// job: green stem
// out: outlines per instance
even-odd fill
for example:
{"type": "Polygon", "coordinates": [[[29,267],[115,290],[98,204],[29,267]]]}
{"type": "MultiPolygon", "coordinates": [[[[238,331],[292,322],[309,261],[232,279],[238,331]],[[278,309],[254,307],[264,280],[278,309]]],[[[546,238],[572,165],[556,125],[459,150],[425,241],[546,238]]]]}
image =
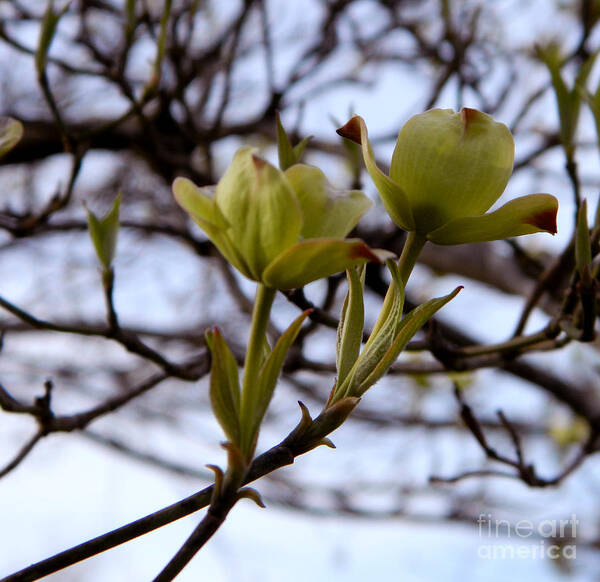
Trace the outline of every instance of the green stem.
{"type": "MultiPolygon", "coordinates": [[[[412,231],[408,233],[398,264],[401,280],[405,287],[416,263],[419,255],[427,241],[424,236],[412,231]]],[[[370,336],[374,337],[381,328],[387,319],[396,297],[398,290],[396,285],[393,280],[389,286],[379,315],[370,336]]]]}
{"type": "Polygon", "coordinates": [[[258,400],[258,378],[263,358],[266,339],[266,331],[269,321],[270,313],[276,292],[276,290],[259,283],[257,288],[252,317],[252,322],[245,360],[241,398],[241,416],[242,438],[241,446],[242,452],[247,459],[251,457],[254,451],[256,435],[251,433],[254,422],[254,416],[258,400]]]}
{"type": "Polygon", "coordinates": [[[406,285],[419,256],[427,240],[423,235],[420,235],[415,232],[409,232],[400,258],[398,264],[402,281],[406,285]]]}

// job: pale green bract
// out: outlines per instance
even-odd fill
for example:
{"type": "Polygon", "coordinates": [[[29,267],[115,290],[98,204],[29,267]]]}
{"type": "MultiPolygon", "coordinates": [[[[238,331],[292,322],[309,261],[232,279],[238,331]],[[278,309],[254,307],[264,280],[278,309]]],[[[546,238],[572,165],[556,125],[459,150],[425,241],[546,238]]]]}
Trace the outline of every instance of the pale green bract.
{"type": "Polygon", "coordinates": [[[459,113],[446,109],[435,109],[413,116],[400,131],[390,166],[390,176],[385,175],[376,165],[368,138],[366,123],[357,115],[337,131],[340,135],[361,145],[366,167],[390,216],[399,227],[416,233],[437,244],[450,245],[495,240],[543,231],[556,233],[557,199],[548,194],[534,194],[515,199],[494,212],[484,214],[497,200],[504,190],[512,171],[514,156],[514,141],[508,128],[485,113],[472,109],[463,108],[459,113]]]}
{"type": "Polygon", "coordinates": [[[186,178],[177,178],[173,185],[174,197],[180,205],[206,233],[225,258],[244,275],[271,288],[292,289],[369,261],[383,262],[392,254],[386,251],[370,249],[363,241],[356,239],[343,240],[372,204],[361,191],[335,191],[319,168],[301,164],[295,164],[283,172],[253,153],[250,147],[242,147],[235,155],[229,168],[214,190],[198,187],[186,178]]]}

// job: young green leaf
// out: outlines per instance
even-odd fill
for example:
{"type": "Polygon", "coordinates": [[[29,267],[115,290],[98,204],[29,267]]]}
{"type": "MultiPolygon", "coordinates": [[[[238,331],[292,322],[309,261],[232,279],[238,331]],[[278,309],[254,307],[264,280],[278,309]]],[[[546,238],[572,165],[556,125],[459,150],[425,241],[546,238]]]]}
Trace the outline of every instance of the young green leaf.
{"type": "Polygon", "coordinates": [[[69,7],[68,1],[60,10],[55,12],[54,7],[54,0],[49,0],[47,6],[41,26],[39,38],[35,54],[35,60],[36,68],[39,74],[45,69],[46,65],[48,52],[56,31],[56,28],[61,17],[65,14],[69,7]]]}
{"type": "Polygon", "coordinates": [[[158,87],[161,77],[162,62],[165,54],[167,38],[167,28],[171,14],[172,0],[164,0],[163,10],[160,21],[160,30],[157,41],[156,55],[153,67],[153,73],[148,82],[145,88],[145,94],[152,94],[158,87]]]}
{"type": "Polygon", "coordinates": [[[392,344],[372,371],[358,386],[355,392],[348,395],[358,396],[362,396],[366,390],[374,384],[386,373],[396,360],[399,355],[409,341],[434,314],[456,296],[463,286],[459,286],[451,293],[443,297],[431,300],[421,305],[414,309],[402,320],[399,331],[392,344]]]}
{"type": "Polygon", "coordinates": [[[569,90],[563,78],[561,71],[564,61],[561,55],[559,47],[555,42],[543,47],[536,46],[536,54],[546,65],[550,73],[553,88],[555,93],[559,115],[560,125],[560,135],[562,144],[568,157],[572,157],[574,150],[574,139],[578,123],[582,93],[585,89],[585,85],[595,62],[598,53],[594,53],[579,67],[573,88],[569,90]]]}
{"type": "Polygon", "coordinates": [[[12,149],[20,140],[23,134],[23,125],[18,121],[9,117],[0,116],[0,157],[4,155],[12,149]]]}
{"type": "Polygon", "coordinates": [[[295,146],[292,146],[288,135],[281,122],[279,112],[276,112],[276,118],[277,140],[279,165],[281,170],[284,171],[295,164],[299,162],[306,147],[312,136],[309,136],[305,138],[295,146]]]}
{"type": "Polygon", "coordinates": [[[392,344],[398,332],[401,321],[404,303],[404,287],[401,281],[398,268],[394,260],[388,260],[386,263],[391,272],[394,283],[392,299],[389,308],[383,311],[369,337],[360,356],[356,358],[351,368],[342,381],[338,381],[333,397],[330,401],[334,402],[345,396],[355,395],[355,390],[374,369],[392,344]]]}
{"type": "Polygon", "coordinates": [[[594,65],[599,52],[593,52],[588,58],[579,68],[571,94],[571,105],[572,127],[568,128],[571,133],[571,141],[574,140],[576,130],[579,117],[583,93],[586,91],[586,84],[594,65]]]}
{"type": "Polygon", "coordinates": [[[594,94],[592,96],[585,88],[581,87],[580,90],[582,97],[587,103],[593,115],[595,125],[597,141],[600,145],[600,83],[599,83],[594,94]]]}
{"type": "Polygon", "coordinates": [[[296,161],[295,163],[299,163],[306,148],[313,136],[308,136],[303,138],[300,142],[293,147],[293,151],[294,157],[296,161]]]}
{"type": "Polygon", "coordinates": [[[277,140],[279,165],[280,169],[284,171],[294,164],[294,155],[292,146],[288,136],[281,122],[279,112],[276,112],[276,118],[277,140]]]}
{"type": "Polygon", "coordinates": [[[562,64],[559,47],[554,43],[544,46],[536,46],[536,53],[539,59],[545,63],[550,73],[553,88],[555,93],[560,121],[560,130],[561,140],[566,147],[569,143],[572,124],[572,103],[571,94],[564,81],[560,71],[562,64]]]}
{"type": "Polygon", "coordinates": [[[342,384],[354,364],[358,358],[362,341],[362,336],[364,324],[364,312],[363,289],[365,271],[364,267],[347,269],[348,291],[344,303],[337,331],[336,357],[337,383],[342,384]]]}
{"type": "Polygon", "coordinates": [[[120,192],[114,202],[112,207],[107,214],[99,218],[86,208],[88,220],[88,227],[90,236],[93,243],[99,260],[105,272],[109,270],[115,253],[119,223],[119,210],[121,198],[120,192]]]}
{"type": "Polygon", "coordinates": [[[297,336],[306,317],[311,313],[309,309],[297,317],[278,340],[263,364],[259,375],[256,387],[258,395],[254,412],[252,416],[252,426],[242,428],[250,433],[253,440],[258,432],[260,424],[270,402],[277,383],[277,379],[289,350],[297,336]]]}
{"type": "MultiPolygon", "coordinates": [[[[389,289],[383,304],[381,310],[373,327],[367,344],[369,345],[375,338],[381,329],[389,320],[391,311],[395,313],[395,320],[398,324],[402,315],[404,296],[404,283],[402,282],[398,267],[395,260],[390,259],[386,261],[386,265],[390,271],[394,284],[389,289]]],[[[397,333],[394,330],[393,337],[397,333]]]]}
{"type": "Polygon", "coordinates": [[[219,330],[216,326],[213,330],[207,331],[206,338],[212,357],[210,383],[210,399],[214,414],[230,442],[238,445],[240,441],[240,425],[239,421],[240,391],[238,370],[236,361],[219,330]]]}

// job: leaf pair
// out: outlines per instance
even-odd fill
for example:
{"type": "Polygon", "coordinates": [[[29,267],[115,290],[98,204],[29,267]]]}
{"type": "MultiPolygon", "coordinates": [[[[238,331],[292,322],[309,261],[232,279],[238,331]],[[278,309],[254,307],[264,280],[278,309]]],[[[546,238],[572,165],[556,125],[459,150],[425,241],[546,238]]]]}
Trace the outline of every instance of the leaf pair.
{"type": "Polygon", "coordinates": [[[86,208],[89,234],[94,246],[99,261],[104,271],[107,272],[111,269],[113,259],[115,254],[119,227],[119,213],[121,198],[120,192],[115,199],[111,208],[103,217],[99,217],[86,208]]]}
{"type": "Polygon", "coordinates": [[[585,90],[585,85],[595,62],[598,53],[594,53],[579,67],[573,87],[569,89],[564,81],[561,71],[564,61],[561,55],[559,46],[555,43],[551,43],[545,46],[536,45],[536,55],[547,67],[550,73],[552,85],[555,93],[560,121],[560,138],[568,159],[573,158],[575,145],[574,140],[578,124],[582,94],[585,90]]]}
{"type": "Polygon", "coordinates": [[[206,340],[212,356],[210,384],[210,397],[213,411],[228,440],[244,450],[248,447],[253,449],[257,438],[261,422],[272,398],[284,361],[304,321],[311,311],[305,311],[295,319],[278,340],[271,351],[266,352],[255,385],[251,386],[252,395],[244,395],[247,400],[245,414],[242,414],[241,394],[237,362],[218,328],[213,328],[206,333],[206,340]]]}
{"type": "Polygon", "coordinates": [[[391,302],[385,307],[361,353],[359,354],[362,337],[364,314],[361,276],[356,270],[348,271],[348,280],[349,288],[338,329],[337,360],[338,380],[327,405],[331,405],[345,397],[360,397],[388,371],[406,345],[423,325],[440,309],[458,294],[460,287],[444,297],[433,299],[414,309],[403,318],[404,288],[397,265],[392,261],[388,261],[388,267],[392,274],[393,280],[391,290],[393,294],[391,302]]]}

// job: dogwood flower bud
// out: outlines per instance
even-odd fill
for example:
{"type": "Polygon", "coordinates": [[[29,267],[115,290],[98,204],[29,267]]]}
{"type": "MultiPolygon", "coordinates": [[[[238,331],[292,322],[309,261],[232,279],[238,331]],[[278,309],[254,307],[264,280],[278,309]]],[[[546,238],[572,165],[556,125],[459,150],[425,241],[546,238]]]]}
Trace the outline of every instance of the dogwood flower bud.
{"type": "Polygon", "coordinates": [[[291,289],[372,260],[382,262],[389,258],[390,252],[370,249],[361,239],[343,239],[372,204],[363,193],[358,191],[334,191],[322,172],[314,167],[297,164],[283,172],[254,154],[251,148],[245,147],[237,151],[229,168],[217,185],[213,197],[211,189],[199,188],[186,178],[177,178],[172,187],[177,201],[203,229],[227,260],[247,277],[272,288],[291,289]]]}
{"type": "Polygon", "coordinates": [[[413,116],[400,131],[392,159],[389,178],[376,166],[368,139],[366,124],[362,118],[355,116],[337,133],[361,145],[366,166],[379,192],[386,209],[396,224],[407,231],[413,231],[437,244],[458,244],[499,239],[542,231],[556,233],[556,216],[558,204],[553,196],[546,194],[535,194],[513,200],[494,212],[484,214],[497,200],[504,190],[512,171],[514,156],[514,141],[507,127],[486,114],[473,109],[464,108],[458,114],[448,109],[435,109],[413,116]]]}

